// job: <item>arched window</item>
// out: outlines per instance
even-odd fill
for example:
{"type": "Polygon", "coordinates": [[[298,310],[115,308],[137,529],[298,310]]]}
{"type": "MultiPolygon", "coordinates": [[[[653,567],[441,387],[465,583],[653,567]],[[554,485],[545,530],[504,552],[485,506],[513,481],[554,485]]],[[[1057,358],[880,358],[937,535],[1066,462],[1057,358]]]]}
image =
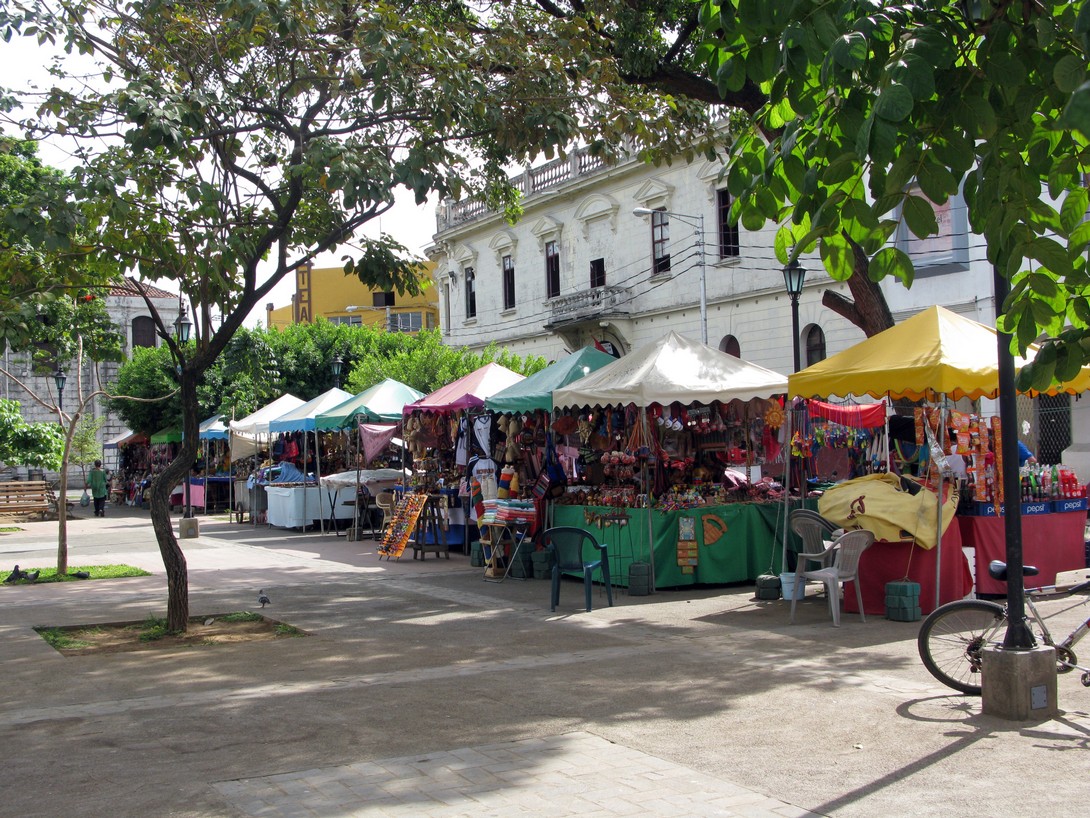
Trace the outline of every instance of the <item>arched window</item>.
{"type": "Polygon", "coordinates": [[[157,346],[157,340],[154,321],[149,316],[139,316],[133,319],[131,328],[132,336],[132,348],[149,347],[153,348],[157,346]]]}
{"type": "Polygon", "coordinates": [[[738,339],[732,335],[727,335],[722,338],[719,345],[719,350],[729,355],[740,358],[740,345],[738,339]]]}
{"type": "Polygon", "coordinates": [[[823,360],[827,357],[826,350],[826,340],[823,332],[818,325],[811,325],[806,332],[806,353],[805,358],[806,366],[810,366],[823,360]]]}

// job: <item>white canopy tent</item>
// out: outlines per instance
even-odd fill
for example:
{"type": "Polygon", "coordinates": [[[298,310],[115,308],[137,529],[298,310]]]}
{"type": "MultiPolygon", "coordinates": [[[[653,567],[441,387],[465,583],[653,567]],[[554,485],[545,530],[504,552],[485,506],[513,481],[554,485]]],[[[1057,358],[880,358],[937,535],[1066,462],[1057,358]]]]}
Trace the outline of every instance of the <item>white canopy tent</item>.
{"type": "MultiPolygon", "coordinates": [[[[588,375],[553,392],[554,409],[635,405],[641,408],[641,421],[649,438],[646,408],[652,404],[667,405],[676,401],[686,405],[736,401],[766,400],[787,391],[787,376],[745,361],[671,331],[660,340],[646,345],[588,375]]],[[[649,536],[652,590],[654,586],[654,530],[649,536]]],[[[653,516],[648,514],[648,525],[653,528],[653,516]]]]}
{"type": "Polygon", "coordinates": [[[665,405],[679,400],[682,404],[743,401],[759,398],[766,399],[787,391],[787,377],[783,375],[724,353],[671,331],[659,341],[646,345],[553,393],[554,408],[635,404],[644,407],[656,403],[665,405]]]}
{"type": "Polygon", "coordinates": [[[244,418],[230,422],[229,426],[232,460],[257,453],[266,442],[270,432],[269,427],[271,421],[302,405],[303,401],[294,395],[286,394],[244,418]]]}

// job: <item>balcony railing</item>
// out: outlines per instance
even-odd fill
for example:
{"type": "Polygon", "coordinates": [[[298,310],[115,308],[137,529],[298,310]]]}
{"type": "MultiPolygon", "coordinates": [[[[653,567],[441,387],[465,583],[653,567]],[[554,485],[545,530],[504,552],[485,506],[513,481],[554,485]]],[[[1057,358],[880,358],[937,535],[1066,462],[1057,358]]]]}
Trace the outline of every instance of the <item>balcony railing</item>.
{"type": "MultiPolygon", "coordinates": [[[[602,172],[607,166],[602,158],[591,154],[585,147],[573,151],[565,158],[557,159],[535,168],[527,168],[523,173],[511,178],[513,185],[527,198],[535,193],[555,188],[576,178],[602,172]]],[[[480,199],[465,199],[457,202],[443,202],[437,209],[437,231],[441,232],[490,213],[480,199]]]]}
{"type": "Polygon", "coordinates": [[[550,303],[551,313],[547,326],[553,326],[585,320],[629,315],[631,294],[630,288],[605,286],[574,294],[562,296],[552,299],[550,303]]]}

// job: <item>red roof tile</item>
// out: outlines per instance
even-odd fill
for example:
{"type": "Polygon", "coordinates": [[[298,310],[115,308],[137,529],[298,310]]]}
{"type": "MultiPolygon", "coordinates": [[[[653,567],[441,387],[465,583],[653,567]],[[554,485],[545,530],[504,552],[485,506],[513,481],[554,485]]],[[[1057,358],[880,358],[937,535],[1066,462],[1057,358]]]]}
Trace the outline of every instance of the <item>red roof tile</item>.
{"type": "Polygon", "coordinates": [[[179,294],[170,292],[144,282],[139,282],[129,277],[125,277],[124,283],[110,287],[108,295],[120,297],[135,297],[139,298],[141,290],[151,298],[177,298],[179,294]]]}

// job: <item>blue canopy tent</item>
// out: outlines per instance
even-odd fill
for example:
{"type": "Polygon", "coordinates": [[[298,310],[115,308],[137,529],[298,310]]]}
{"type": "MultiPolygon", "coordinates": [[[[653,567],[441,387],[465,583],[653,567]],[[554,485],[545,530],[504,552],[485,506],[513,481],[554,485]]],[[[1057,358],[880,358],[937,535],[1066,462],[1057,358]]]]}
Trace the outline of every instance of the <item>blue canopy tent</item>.
{"type": "MultiPolygon", "coordinates": [[[[303,450],[303,469],[305,473],[308,453],[309,439],[307,432],[315,433],[316,480],[321,478],[321,465],[316,437],[318,429],[317,418],[319,414],[340,404],[351,398],[351,394],[342,389],[335,387],[278,417],[269,421],[269,434],[274,434],[300,431],[304,433],[303,450]]],[[[306,519],[306,494],[304,491],[303,502],[303,518],[306,519]]],[[[324,517],[322,517],[322,527],[324,532],[324,517]]]]}

